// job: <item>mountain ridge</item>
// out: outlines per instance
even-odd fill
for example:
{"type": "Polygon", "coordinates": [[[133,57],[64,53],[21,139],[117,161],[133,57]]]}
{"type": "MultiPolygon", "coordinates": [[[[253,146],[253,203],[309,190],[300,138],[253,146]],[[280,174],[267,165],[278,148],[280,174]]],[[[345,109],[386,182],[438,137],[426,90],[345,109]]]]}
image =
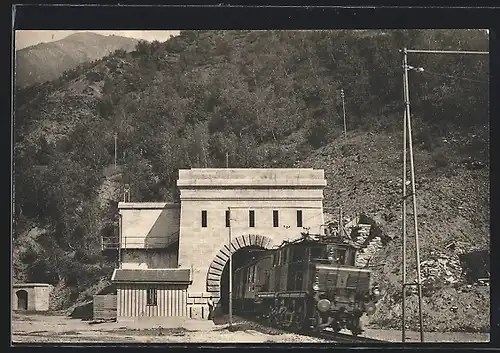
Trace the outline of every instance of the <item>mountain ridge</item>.
{"type": "Polygon", "coordinates": [[[75,33],[56,41],[39,44],[17,50],[15,55],[16,63],[15,72],[16,86],[20,87],[24,87],[38,83],[55,80],[62,75],[64,71],[74,69],[80,64],[100,59],[114,51],[122,49],[128,51],[132,51],[139,41],[138,39],[116,36],[106,36],[90,32],[83,32],[81,33],[75,33]]]}

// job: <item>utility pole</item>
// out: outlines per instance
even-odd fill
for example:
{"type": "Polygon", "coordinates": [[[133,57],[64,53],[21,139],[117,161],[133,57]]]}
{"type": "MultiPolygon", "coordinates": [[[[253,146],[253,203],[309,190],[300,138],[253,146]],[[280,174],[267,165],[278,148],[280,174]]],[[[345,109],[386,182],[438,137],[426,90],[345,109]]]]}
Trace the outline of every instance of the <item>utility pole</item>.
{"type": "Polygon", "coordinates": [[[130,202],[130,186],[129,184],[125,184],[124,187],[124,201],[122,202],[130,202]]]}
{"type": "MultiPolygon", "coordinates": [[[[406,189],[407,169],[406,164],[407,154],[406,150],[407,130],[406,107],[404,113],[403,125],[404,129],[403,134],[403,176],[402,180],[403,184],[402,197],[403,202],[402,211],[402,342],[405,342],[406,333],[405,332],[406,328],[405,327],[406,293],[406,250],[407,247],[406,242],[407,231],[406,218],[406,196],[406,189]]],[[[403,80],[405,80],[405,74],[403,74],[403,80]]]]}
{"type": "Polygon", "coordinates": [[[205,168],[208,168],[207,161],[206,151],[203,145],[202,147],[203,154],[204,160],[204,164],[205,168]]]}
{"type": "Polygon", "coordinates": [[[338,232],[338,236],[342,236],[343,234],[342,217],[342,207],[339,207],[339,219],[338,232]]]}
{"type": "Polygon", "coordinates": [[[344,135],[345,139],[347,139],[346,126],[346,121],[345,108],[344,95],[344,91],[345,90],[341,89],[341,95],[343,111],[343,117],[344,131],[344,135]]]}
{"type": "Polygon", "coordinates": [[[117,133],[115,133],[114,138],[114,151],[115,149],[114,158],[114,168],[116,171],[117,167],[117,133]]]}
{"type": "Polygon", "coordinates": [[[117,257],[118,266],[117,266],[120,270],[122,267],[122,253],[121,249],[122,245],[122,216],[123,215],[119,214],[118,237],[118,259],[117,257]]]}
{"type": "Polygon", "coordinates": [[[409,66],[407,59],[408,53],[423,54],[458,54],[462,55],[466,54],[489,55],[490,52],[478,51],[440,50],[414,50],[405,48],[399,51],[403,53],[402,65],[403,63],[403,87],[404,113],[403,126],[404,130],[403,135],[403,174],[402,197],[403,201],[402,228],[402,254],[403,258],[402,269],[402,342],[405,342],[405,315],[406,287],[412,285],[417,285],[418,289],[420,336],[421,342],[424,342],[423,325],[422,302],[422,291],[420,267],[420,257],[418,227],[415,184],[414,160],[413,155],[412,133],[410,107],[409,83],[408,72],[412,70],[423,72],[425,69],[409,66]],[[412,195],[413,206],[415,246],[416,265],[417,275],[416,282],[412,283],[407,283],[406,269],[406,238],[407,234],[406,205],[406,199],[412,195]],[[407,142],[409,151],[410,161],[411,194],[407,194],[407,152],[407,142]]]}
{"type": "MultiPolygon", "coordinates": [[[[411,194],[413,203],[414,232],[415,242],[415,249],[417,277],[415,283],[409,283],[403,282],[403,295],[405,295],[407,285],[416,285],[418,290],[419,323],[420,327],[420,341],[424,343],[423,326],[422,299],[422,292],[420,266],[420,256],[418,231],[417,208],[416,200],[413,150],[411,125],[410,102],[409,93],[408,74],[409,68],[407,60],[407,49],[403,48],[403,69],[404,101],[405,109],[404,116],[404,120],[406,123],[404,137],[404,153],[403,158],[404,162],[403,195],[403,209],[406,211],[406,198],[410,195],[406,195],[406,144],[408,141],[408,146],[410,158],[411,190],[411,194]]],[[[406,230],[404,227],[403,232],[403,242],[406,247],[406,230]]],[[[403,309],[403,320],[402,324],[404,333],[405,319],[405,312],[403,309]]],[[[406,212],[403,215],[403,225],[406,226],[406,212]]],[[[403,333],[402,341],[405,342],[405,337],[403,333]]],[[[404,258],[402,263],[406,263],[406,258],[404,258]]],[[[406,265],[404,265],[404,273],[406,270],[406,265]]],[[[406,257],[406,249],[404,249],[405,253],[404,254],[406,257]]],[[[402,274],[404,275],[406,280],[406,274],[402,274]]]]}
{"type": "Polygon", "coordinates": [[[228,236],[229,258],[228,262],[229,280],[229,326],[232,326],[232,250],[231,246],[232,248],[231,220],[231,209],[232,208],[228,207],[228,215],[229,219],[228,236]]]}

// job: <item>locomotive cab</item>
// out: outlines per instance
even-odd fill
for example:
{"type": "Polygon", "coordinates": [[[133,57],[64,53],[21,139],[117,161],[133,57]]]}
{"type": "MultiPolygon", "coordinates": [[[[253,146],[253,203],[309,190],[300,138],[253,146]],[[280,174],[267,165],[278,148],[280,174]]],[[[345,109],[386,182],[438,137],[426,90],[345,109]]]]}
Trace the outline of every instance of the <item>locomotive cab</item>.
{"type": "Polygon", "coordinates": [[[339,265],[348,266],[354,266],[355,264],[356,249],[351,245],[351,246],[340,244],[330,244],[324,245],[314,246],[310,248],[310,261],[323,264],[339,265]]]}
{"type": "Polygon", "coordinates": [[[329,327],[336,331],[346,328],[350,329],[355,336],[361,333],[360,318],[365,312],[372,311],[374,307],[370,290],[371,274],[370,270],[354,266],[357,248],[354,244],[335,239],[310,247],[311,272],[314,276],[311,288],[311,293],[314,298],[315,306],[315,325],[317,329],[329,327]]]}

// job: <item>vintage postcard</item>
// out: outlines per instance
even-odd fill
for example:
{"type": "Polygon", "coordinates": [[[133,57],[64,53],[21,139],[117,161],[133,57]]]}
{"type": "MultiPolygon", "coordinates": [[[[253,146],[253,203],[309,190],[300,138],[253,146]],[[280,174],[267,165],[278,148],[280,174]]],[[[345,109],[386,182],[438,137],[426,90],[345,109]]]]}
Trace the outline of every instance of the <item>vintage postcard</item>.
{"type": "Polygon", "coordinates": [[[12,343],[292,343],[357,344],[444,342],[490,342],[489,238],[489,31],[480,29],[404,29],[374,30],[15,30],[14,135],[14,231],[12,237],[12,343]]]}

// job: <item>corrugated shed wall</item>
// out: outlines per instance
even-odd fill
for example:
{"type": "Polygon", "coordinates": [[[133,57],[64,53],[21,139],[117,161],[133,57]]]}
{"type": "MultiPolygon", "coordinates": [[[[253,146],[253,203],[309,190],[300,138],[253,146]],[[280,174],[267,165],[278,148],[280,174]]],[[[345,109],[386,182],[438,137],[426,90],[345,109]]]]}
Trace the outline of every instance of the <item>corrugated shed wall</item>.
{"type": "Polygon", "coordinates": [[[125,317],[183,317],[187,316],[187,285],[167,285],[123,284],[117,285],[118,307],[118,316],[125,317]],[[148,289],[156,289],[157,300],[155,305],[147,305],[147,293],[148,289]]]}

